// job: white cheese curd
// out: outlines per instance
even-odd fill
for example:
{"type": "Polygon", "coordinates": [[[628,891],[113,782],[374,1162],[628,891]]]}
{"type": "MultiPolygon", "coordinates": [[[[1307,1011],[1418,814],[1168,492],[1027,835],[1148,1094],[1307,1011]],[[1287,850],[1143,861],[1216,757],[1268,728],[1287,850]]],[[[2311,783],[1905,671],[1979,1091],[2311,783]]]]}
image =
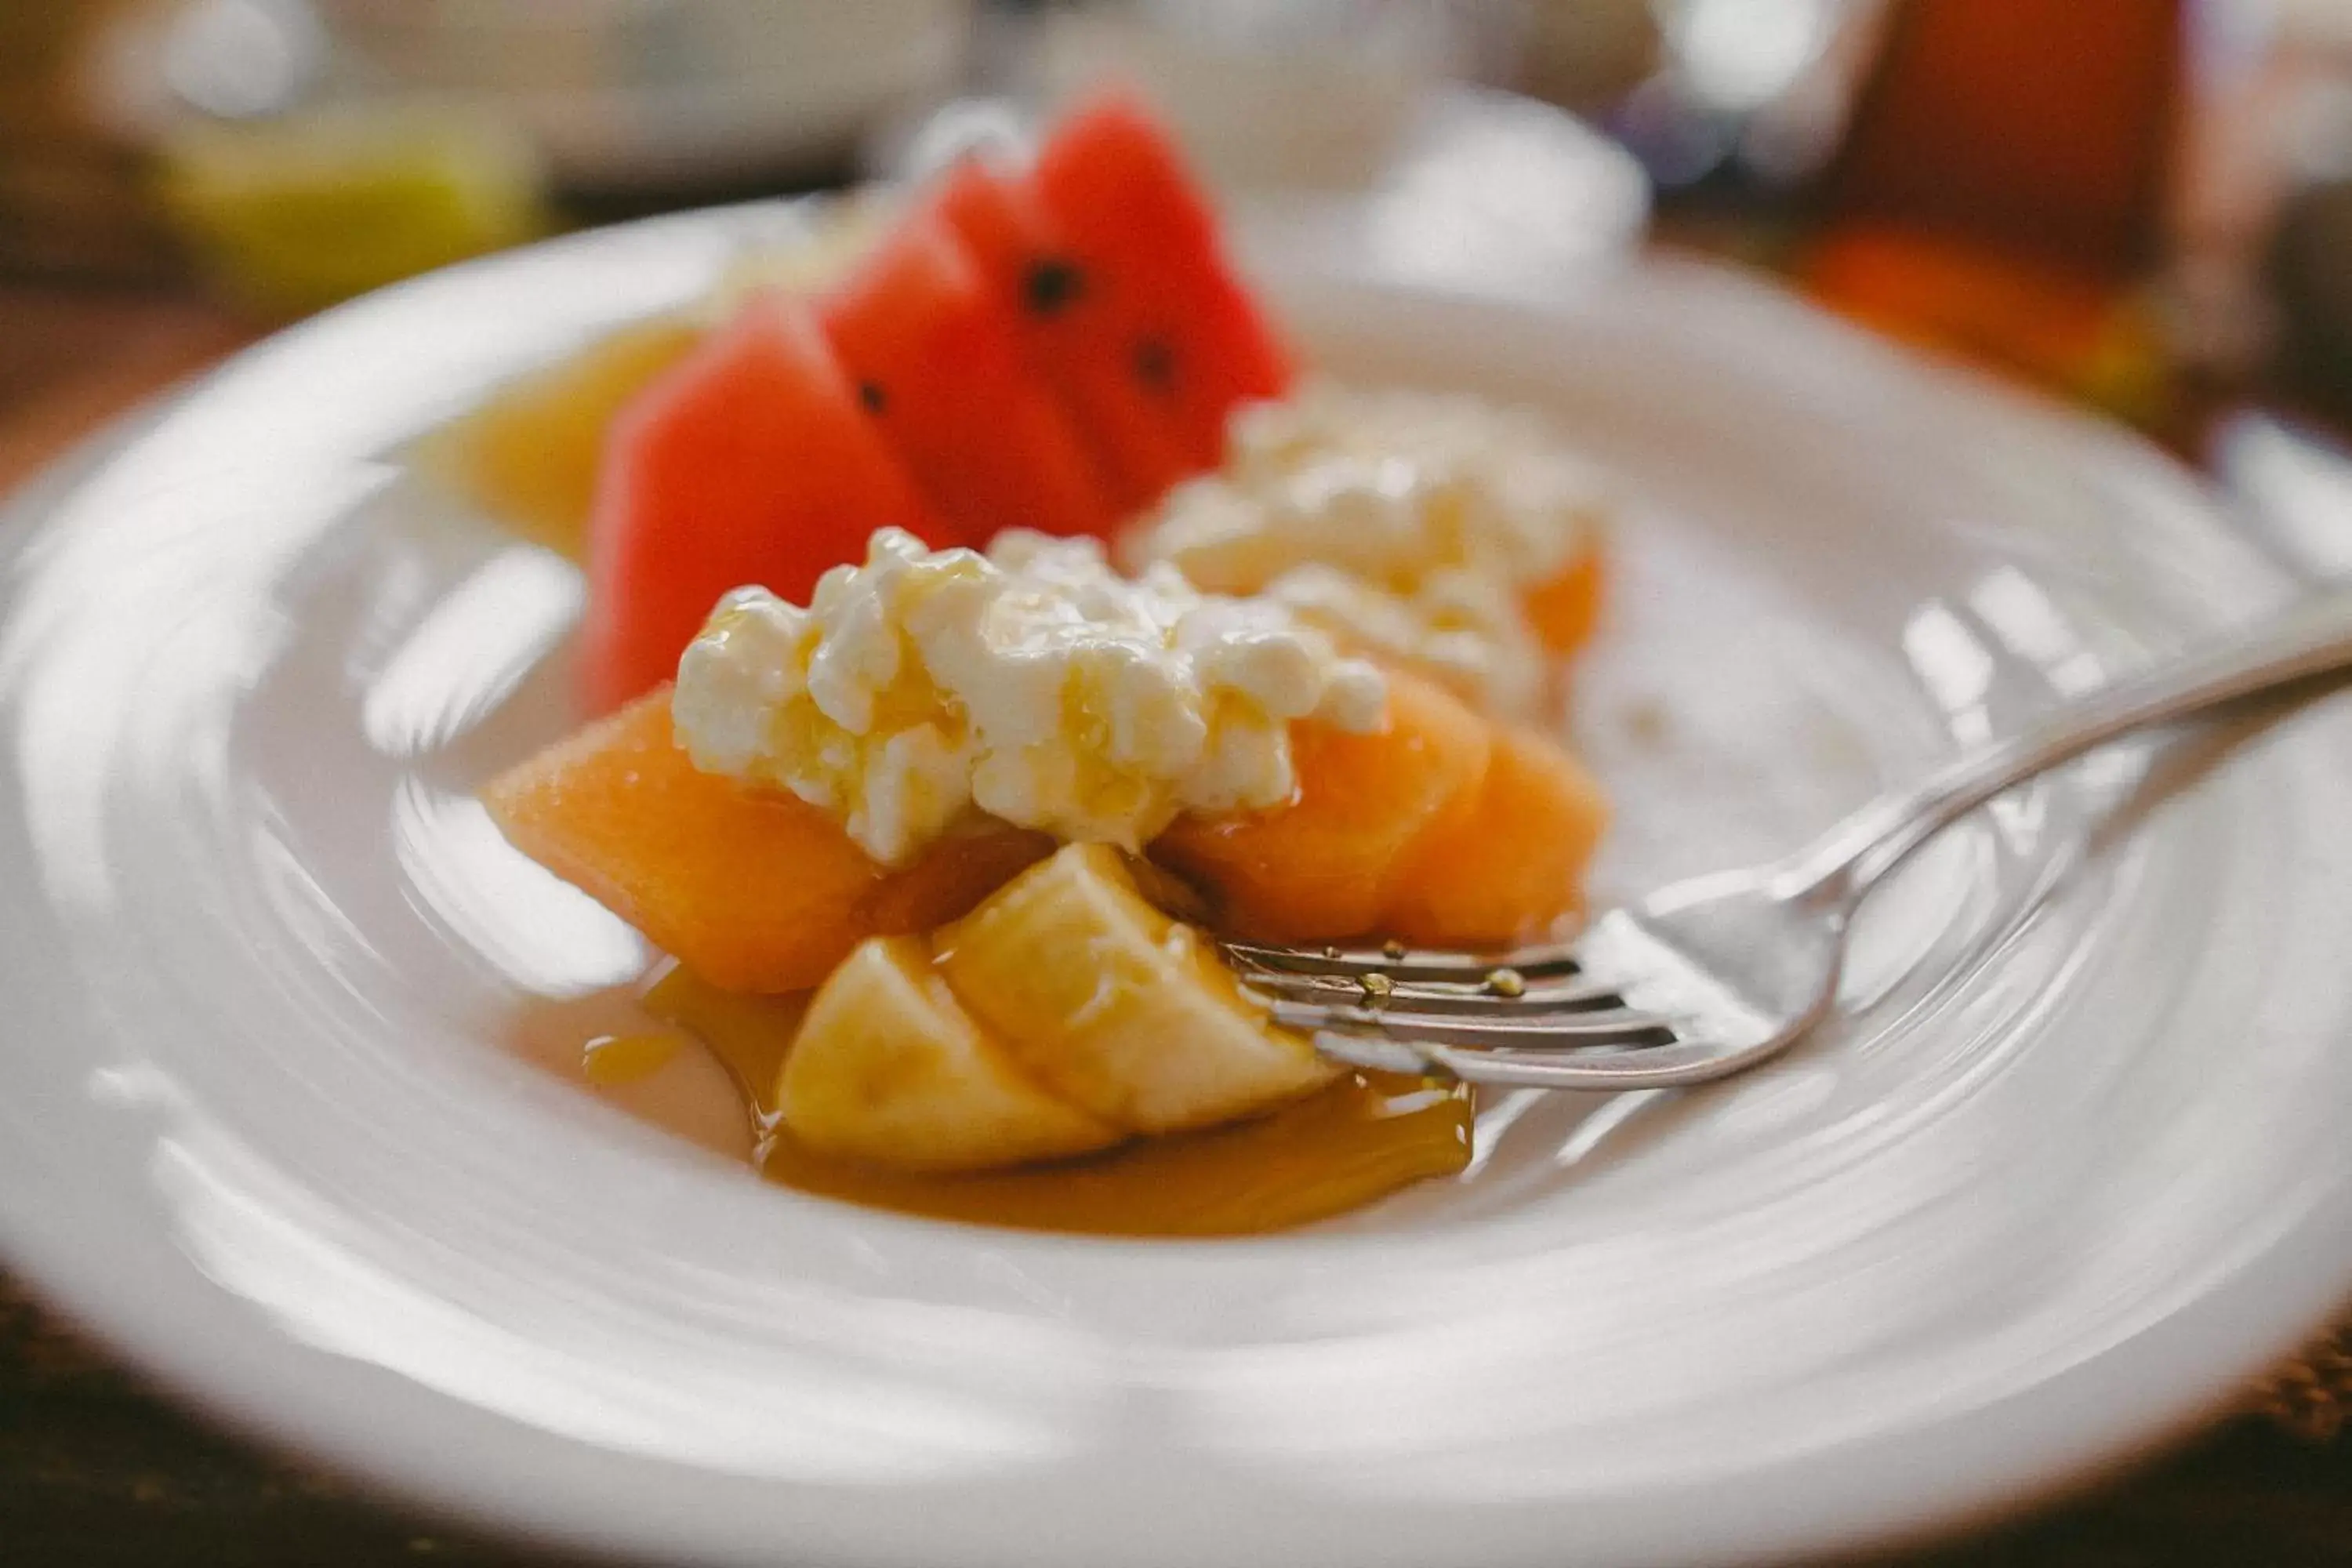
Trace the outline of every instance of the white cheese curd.
{"type": "Polygon", "coordinates": [[[1203,594],[1166,563],[1126,580],[1110,568],[1097,542],[1007,531],[984,554],[962,548],[934,552],[898,529],[875,533],[865,563],[826,572],[804,609],[754,587],[729,594],[682,658],[672,704],[677,732],[698,768],[782,788],[840,816],[851,837],[882,864],[901,864],[975,811],[1066,838],[1140,848],[1182,810],[1223,813],[1274,807],[1294,793],[1288,724],[1307,718],[1361,733],[1384,722],[1386,684],[1374,666],[1337,653],[1330,639],[1276,603],[1203,594]]]}
{"type": "Polygon", "coordinates": [[[1549,657],[1528,621],[1517,590],[1481,572],[1443,567],[1425,574],[1410,593],[1392,592],[1333,567],[1309,563],[1281,573],[1264,587],[1264,596],[1288,608],[1301,620],[1327,631],[1344,647],[1412,668],[1491,711],[1510,716],[1528,716],[1539,708],[1547,689],[1549,657]]]}
{"type": "Polygon", "coordinates": [[[1536,416],[1457,395],[1350,389],[1322,381],[1286,401],[1251,405],[1233,418],[1224,467],[1175,488],[1124,537],[1121,554],[1132,563],[1172,563],[1195,587],[1222,594],[1267,594],[1352,646],[1415,666],[1493,710],[1523,714],[1539,702],[1547,683],[1546,655],[1522,608],[1527,594],[1566,570],[1594,541],[1606,518],[1601,483],[1591,466],[1564,450],[1536,416]]]}

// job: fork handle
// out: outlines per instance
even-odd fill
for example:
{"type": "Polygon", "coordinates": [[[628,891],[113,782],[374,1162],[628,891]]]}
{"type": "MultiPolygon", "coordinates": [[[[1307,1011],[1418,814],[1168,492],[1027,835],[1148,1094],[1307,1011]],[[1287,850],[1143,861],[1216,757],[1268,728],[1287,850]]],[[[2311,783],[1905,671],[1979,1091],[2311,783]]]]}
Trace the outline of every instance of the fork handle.
{"type": "Polygon", "coordinates": [[[2334,590],[2305,599],[2257,631],[2231,637],[2116,681],[2060,706],[2015,734],[1965,752],[1915,788],[1881,796],[1839,824],[1791,862],[1790,890],[1844,903],[1857,899],[1942,829],[2012,788],[2118,737],[2200,716],[2218,708],[2331,673],[2352,674],[2352,591],[2334,590]]]}

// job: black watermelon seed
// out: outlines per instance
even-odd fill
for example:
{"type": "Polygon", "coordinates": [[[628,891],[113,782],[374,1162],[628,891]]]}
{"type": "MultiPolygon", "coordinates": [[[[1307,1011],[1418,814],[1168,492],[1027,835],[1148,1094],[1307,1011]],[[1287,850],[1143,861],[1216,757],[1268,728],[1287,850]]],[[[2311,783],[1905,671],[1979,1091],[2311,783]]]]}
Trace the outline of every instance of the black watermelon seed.
{"type": "Polygon", "coordinates": [[[858,384],[857,392],[862,405],[869,412],[879,416],[887,408],[887,397],[885,390],[877,382],[863,381],[858,384]]]}
{"type": "Polygon", "coordinates": [[[1048,258],[1031,262],[1024,277],[1024,298],[1028,309],[1040,316],[1053,316],[1077,299],[1084,291],[1084,278],[1076,265],[1061,258],[1048,258]]]}
{"type": "Polygon", "coordinates": [[[1171,346],[1160,338],[1147,338],[1138,343],[1134,352],[1134,369],[1140,380],[1154,391],[1165,392],[1172,386],[1175,372],[1175,353],[1171,346]]]}

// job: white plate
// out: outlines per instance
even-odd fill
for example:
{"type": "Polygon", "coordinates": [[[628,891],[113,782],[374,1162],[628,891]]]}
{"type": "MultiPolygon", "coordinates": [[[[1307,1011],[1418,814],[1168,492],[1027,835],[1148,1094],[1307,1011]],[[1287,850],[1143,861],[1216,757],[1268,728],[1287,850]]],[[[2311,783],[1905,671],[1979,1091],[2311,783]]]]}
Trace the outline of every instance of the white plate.
{"type": "MultiPolygon", "coordinates": [[[[772,209],[695,216],[576,239],[431,278],[336,312],[248,353],[79,481],[16,517],[0,555],[0,1237],[14,1265],[178,1387],[233,1419],[478,1519],[678,1561],[852,1563],[1591,1564],[1763,1558],[1927,1526],[2074,1474],[2203,1411],[2323,1316],[2352,1282],[2352,846],[2347,714],[2318,712],[2217,770],[2095,858],[2075,847],[2136,766],[2111,758],[2008,804],[1887,894],[1853,971],[1850,1019],[1766,1072],[1685,1097],[1501,1104],[1489,1161],[1318,1233],[1240,1243],[1110,1244],[907,1221],[773,1190],[528,1071],[488,1042],[525,982],[561,989],[629,967],[633,940],[502,848],[467,795],[487,771],[563,728],[560,640],[578,597],[570,572],[432,498],[384,454],[506,374],[703,287],[743,234],[796,221],[772,209]]],[[[1601,279],[1549,307],[1439,297],[1360,278],[1276,276],[1286,313],[1325,363],[1538,401],[1625,479],[1619,621],[1582,687],[1578,724],[1622,802],[1612,887],[1765,853],[2063,689],[2268,605],[2284,591],[2178,470],[2130,441],[1916,367],[1738,278],[1671,267],[1601,279]]]]}

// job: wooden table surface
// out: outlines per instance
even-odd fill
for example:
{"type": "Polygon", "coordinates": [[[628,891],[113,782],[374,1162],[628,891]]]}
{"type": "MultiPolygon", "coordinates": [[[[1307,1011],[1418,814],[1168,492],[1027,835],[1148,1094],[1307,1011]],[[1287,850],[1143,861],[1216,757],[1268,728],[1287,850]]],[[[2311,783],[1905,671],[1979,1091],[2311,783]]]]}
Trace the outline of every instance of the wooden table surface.
{"type": "MultiPolygon", "coordinates": [[[[0,1272],[0,1568],[300,1568],[438,1564],[551,1568],[557,1559],[458,1528],[217,1429],[164,1400],[0,1272]]],[[[2205,1431],[2086,1490],[1951,1542],[1868,1560],[1887,1568],[2118,1568],[2352,1564],[2352,1438],[2336,1436],[2352,1399],[2352,1351],[2341,1336],[2205,1431]]],[[[0,493],[117,411],[226,353],[250,335],[239,323],[187,302],[0,285],[0,493]]]]}

